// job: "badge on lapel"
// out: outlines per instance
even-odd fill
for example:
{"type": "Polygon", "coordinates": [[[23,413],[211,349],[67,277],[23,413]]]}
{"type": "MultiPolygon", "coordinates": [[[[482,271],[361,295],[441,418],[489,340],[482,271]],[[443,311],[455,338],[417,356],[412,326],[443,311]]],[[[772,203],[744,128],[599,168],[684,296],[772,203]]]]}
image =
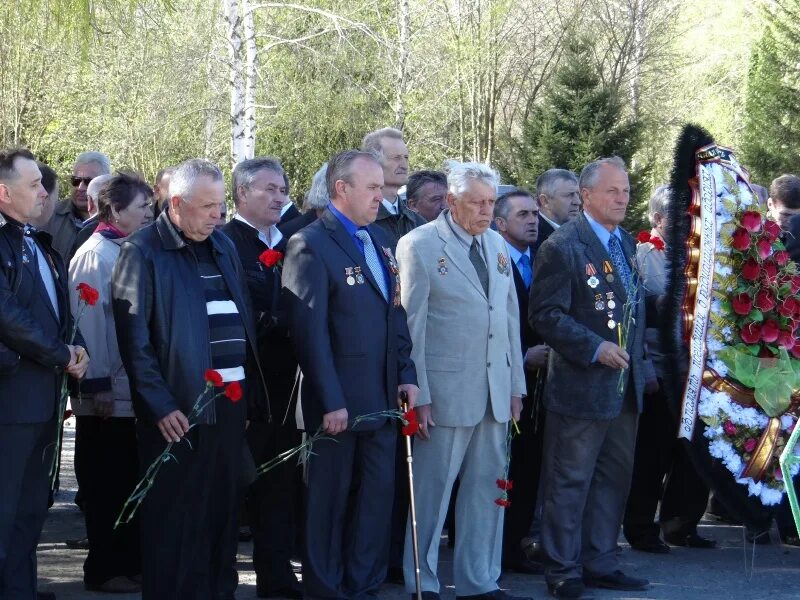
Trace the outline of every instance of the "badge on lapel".
{"type": "Polygon", "coordinates": [[[599,285],[599,281],[596,276],[597,272],[596,269],[592,263],[587,263],[585,269],[587,277],[587,284],[590,288],[595,289],[599,285]]]}
{"type": "Polygon", "coordinates": [[[440,257],[438,260],[438,271],[440,275],[445,275],[449,272],[446,265],[446,261],[445,257],[440,257]]]}
{"type": "Polygon", "coordinates": [[[504,254],[502,252],[498,252],[497,259],[497,269],[499,273],[509,276],[510,272],[508,261],[504,254]]]}
{"type": "Polygon", "coordinates": [[[388,261],[390,270],[394,276],[395,280],[395,288],[393,304],[396,307],[400,307],[401,285],[399,268],[395,258],[390,248],[382,247],[383,252],[388,261]]]}
{"type": "Polygon", "coordinates": [[[343,270],[345,270],[346,281],[347,285],[352,286],[355,284],[354,269],[353,267],[347,267],[343,270]]]}
{"type": "Polygon", "coordinates": [[[603,270],[606,275],[605,278],[608,283],[612,283],[614,281],[613,268],[611,261],[607,260],[604,260],[603,265],[603,270]]]}

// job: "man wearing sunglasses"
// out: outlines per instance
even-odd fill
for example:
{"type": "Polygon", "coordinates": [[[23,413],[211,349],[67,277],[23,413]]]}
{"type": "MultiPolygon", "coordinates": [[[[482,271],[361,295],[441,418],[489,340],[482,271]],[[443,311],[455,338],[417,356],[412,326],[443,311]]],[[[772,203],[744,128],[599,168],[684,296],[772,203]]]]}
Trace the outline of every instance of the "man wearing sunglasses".
{"type": "Polygon", "coordinates": [[[73,248],[79,232],[84,221],[89,217],[87,191],[88,186],[92,179],[100,175],[111,173],[111,165],[108,156],[100,152],[91,151],[82,153],[77,157],[73,169],[73,173],[70,179],[71,193],[70,197],[59,202],[51,219],[45,230],[52,235],[54,248],[64,259],[68,263],[73,253],[73,248]]]}

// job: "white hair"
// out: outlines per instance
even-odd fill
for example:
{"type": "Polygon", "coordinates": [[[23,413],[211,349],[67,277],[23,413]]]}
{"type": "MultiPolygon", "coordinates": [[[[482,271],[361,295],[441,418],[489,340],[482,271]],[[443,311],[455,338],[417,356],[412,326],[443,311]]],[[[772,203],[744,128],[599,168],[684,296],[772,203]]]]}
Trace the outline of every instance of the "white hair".
{"type": "Polygon", "coordinates": [[[498,173],[488,165],[482,163],[472,162],[460,162],[453,160],[445,162],[445,171],[447,174],[448,191],[457,197],[465,193],[472,181],[478,181],[487,185],[496,191],[499,184],[500,178],[498,173]]]}
{"type": "Polygon", "coordinates": [[[668,207],[671,200],[672,190],[669,185],[659,185],[654,191],[651,196],[648,203],[648,216],[651,226],[655,227],[655,215],[658,214],[665,216],[668,207]]]}
{"type": "Polygon", "coordinates": [[[86,190],[86,194],[97,206],[97,199],[102,187],[113,177],[109,174],[102,174],[93,178],[88,185],[86,190]]]}
{"type": "Polygon", "coordinates": [[[103,153],[96,151],[87,151],[89,152],[84,152],[78,155],[73,166],[76,167],[92,163],[96,164],[100,166],[103,174],[111,174],[111,163],[109,157],[103,153]]]}
{"type": "Polygon", "coordinates": [[[169,197],[179,196],[185,202],[190,201],[192,193],[196,180],[203,176],[208,177],[214,182],[223,180],[222,171],[212,162],[202,159],[190,159],[178,165],[172,175],[169,184],[169,197]]]}
{"type": "Polygon", "coordinates": [[[313,176],[311,185],[305,197],[303,207],[305,211],[325,208],[329,202],[329,197],[327,187],[327,169],[328,165],[326,161],[313,176]]]}

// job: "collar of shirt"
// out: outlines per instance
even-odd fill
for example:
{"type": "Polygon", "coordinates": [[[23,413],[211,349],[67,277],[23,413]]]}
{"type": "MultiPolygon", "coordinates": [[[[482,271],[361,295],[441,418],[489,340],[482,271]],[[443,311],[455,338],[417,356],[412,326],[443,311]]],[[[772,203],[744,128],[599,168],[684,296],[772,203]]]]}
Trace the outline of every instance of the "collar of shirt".
{"type": "Polygon", "coordinates": [[[547,222],[554,230],[560,228],[560,225],[556,223],[547,217],[541,212],[539,214],[539,218],[547,222]]]}
{"type": "Polygon", "coordinates": [[[388,200],[384,198],[381,202],[390,214],[395,215],[399,215],[399,200],[397,197],[394,202],[388,200]]]}
{"type": "Polygon", "coordinates": [[[588,212],[583,212],[584,215],[592,229],[600,241],[607,250],[609,241],[612,234],[621,242],[622,238],[618,227],[615,227],[613,231],[609,232],[606,228],[593,219],[588,212]]]}
{"type": "Polygon", "coordinates": [[[346,216],[338,210],[332,202],[329,202],[328,207],[332,213],[342,224],[345,228],[347,232],[351,237],[355,238],[355,234],[359,229],[358,225],[353,222],[346,216]]]}
{"type": "Polygon", "coordinates": [[[292,207],[293,203],[290,199],[281,209],[280,216],[284,216],[287,211],[292,207]]]}
{"type": "Polygon", "coordinates": [[[524,252],[520,252],[517,248],[510,244],[506,241],[506,245],[509,253],[509,257],[513,262],[514,264],[518,265],[520,259],[523,255],[528,256],[529,260],[531,257],[530,248],[528,247],[524,252]]]}
{"type": "Polygon", "coordinates": [[[263,232],[251,224],[243,217],[237,213],[233,218],[241,222],[242,222],[257,231],[259,240],[261,241],[270,248],[274,248],[280,241],[283,237],[283,235],[275,225],[270,226],[269,231],[269,237],[263,232]]]}

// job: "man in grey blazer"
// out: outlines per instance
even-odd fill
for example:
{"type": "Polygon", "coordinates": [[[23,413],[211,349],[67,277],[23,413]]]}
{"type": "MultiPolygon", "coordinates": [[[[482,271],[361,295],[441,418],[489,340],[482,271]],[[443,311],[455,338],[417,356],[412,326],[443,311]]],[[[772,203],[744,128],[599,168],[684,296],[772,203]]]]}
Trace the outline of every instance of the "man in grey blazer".
{"type": "MultiPolygon", "coordinates": [[[[454,564],[455,589],[459,598],[502,599],[511,598],[496,586],[500,575],[503,508],[494,502],[502,495],[495,482],[504,475],[507,457],[506,441],[510,418],[519,419],[525,383],[519,344],[519,316],[516,293],[506,246],[500,235],[489,229],[499,176],[488,166],[475,163],[452,163],[448,177],[448,207],[437,219],[401,237],[397,250],[402,282],[402,303],[406,311],[412,342],[412,358],[416,366],[420,390],[417,406],[421,440],[414,447],[415,484],[421,580],[424,598],[438,598],[440,585],[437,574],[439,540],[455,478],[461,477],[455,511],[457,530],[454,564]]],[[[405,544],[404,571],[407,591],[416,590],[410,524],[405,544]]]]}
{"type": "Polygon", "coordinates": [[[635,269],[635,245],[631,236],[620,228],[629,200],[629,183],[624,161],[615,157],[600,159],[584,167],[579,182],[585,213],[556,230],[540,248],[535,260],[535,278],[529,305],[529,321],[551,348],[545,392],[546,421],[544,438],[542,544],[547,559],[546,578],[551,595],[561,598],[581,598],[586,585],[621,590],[646,590],[648,581],[624,575],[619,567],[616,545],[631,479],[638,415],[641,411],[644,386],[643,358],[644,302],[642,287],[635,269]],[[626,340],[620,346],[619,328],[627,302],[633,317],[626,340]]]}

